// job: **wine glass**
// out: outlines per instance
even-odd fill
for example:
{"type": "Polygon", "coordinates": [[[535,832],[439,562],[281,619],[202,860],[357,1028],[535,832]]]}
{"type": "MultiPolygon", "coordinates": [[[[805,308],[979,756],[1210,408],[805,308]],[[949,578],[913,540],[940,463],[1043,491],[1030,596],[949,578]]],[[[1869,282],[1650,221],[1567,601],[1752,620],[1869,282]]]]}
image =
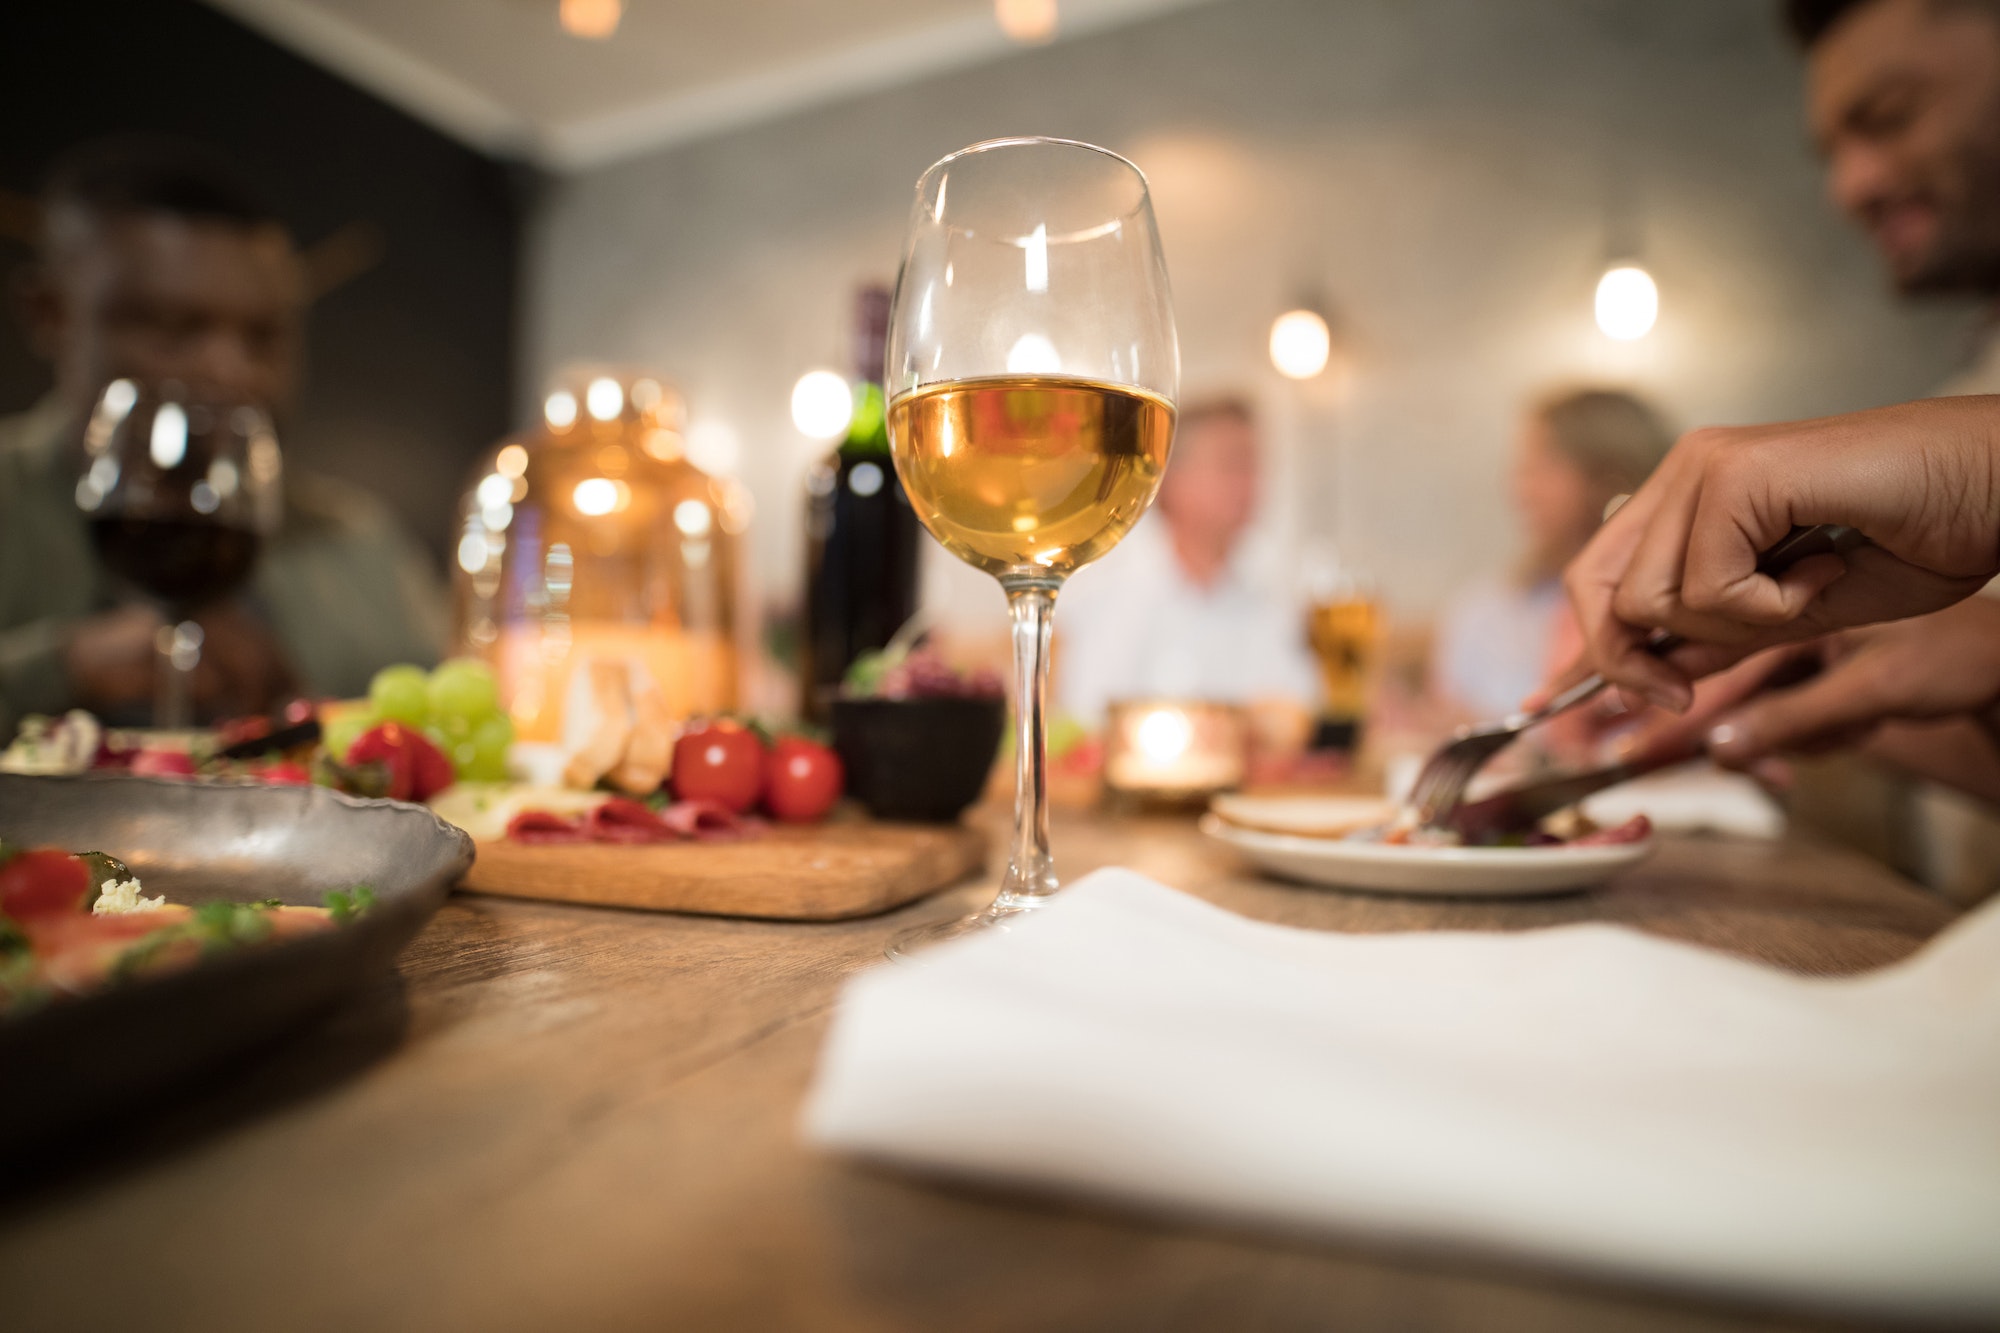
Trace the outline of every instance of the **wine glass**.
{"type": "Polygon", "coordinates": [[[1051,617],[1058,590],[1069,573],[1113,548],[1152,503],[1166,466],[1174,430],[1180,360],[1168,282],[1146,180],[1130,161],[1089,143],[1017,137],[977,144],[934,163],[919,182],[891,314],[885,382],[893,459],[913,506],[929,532],[951,553],[998,578],[1010,606],[1015,663],[1017,770],[1015,827],[1007,869],[994,903],[978,915],[906,933],[891,945],[891,956],[1032,910],[1057,890],[1048,837],[1045,731],[1051,617]]]}
{"type": "Polygon", "coordinates": [[[85,470],[74,492],[102,566],[158,603],[168,620],[157,639],[160,672],[154,712],[155,726],[183,729],[192,723],[189,684],[201,658],[202,632],[195,614],[235,592],[250,577],[262,541],[275,530],[281,514],[281,458],[270,418],[261,407],[194,392],[175,382],[146,387],[131,379],[117,379],[101,392],[84,431],[85,470]]]}

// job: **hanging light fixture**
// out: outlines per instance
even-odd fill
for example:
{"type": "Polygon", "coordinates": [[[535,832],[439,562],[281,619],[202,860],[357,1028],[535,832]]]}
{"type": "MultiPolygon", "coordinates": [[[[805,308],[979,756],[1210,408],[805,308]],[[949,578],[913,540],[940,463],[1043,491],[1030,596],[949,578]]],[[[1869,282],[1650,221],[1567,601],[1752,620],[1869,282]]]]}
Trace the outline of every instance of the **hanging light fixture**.
{"type": "Polygon", "coordinates": [[[1281,374],[1296,380],[1310,379],[1323,372],[1330,359],[1332,344],[1331,329],[1325,317],[1316,310],[1305,305],[1280,314],[1272,324],[1269,339],[1269,354],[1274,366],[1281,374]]]}
{"type": "Polygon", "coordinates": [[[1634,341],[1646,336],[1655,325],[1659,311],[1659,295],[1657,285],[1647,270],[1635,263],[1615,263],[1602,274],[1596,287],[1594,305],[1596,323],[1605,335],[1619,341],[1634,341]]]}
{"type": "Polygon", "coordinates": [[[847,432],[853,413],[853,392],[844,378],[831,370],[814,370],[803,375],[795,384],[791,398],[792,418],[797,429],[809,438],[831,440],[847,432]]]}
{"type": "Polygon", "coordinates": [[[1003,32],[1011,39],[1026,44],[1046,43],[1054,37],[1057,25],[1057,0],[995,0],[996,18],[1003,32]]]}
{"type": "Polygon", "coordinates": [[[593,40],[604,40],[610,38],[619,26],[624,8],[623,0],[559,0],[559,22],[564,31],[575,37],[593,40]]]}
{"type": "Polygon", "coordinates": [[[1640,260],[1644,250],[1644,222],[1640,191],[1633,177],[1633,163],[1616,153],[1607,161],[1605,181],[1605,266],[1597,282],[1594,297],[1594,318],[1602,334],[1616,341],[1631,342],[1644,338],[1655,327],[1659,313],[1660,294],[1656,282],[1640,260]]]}

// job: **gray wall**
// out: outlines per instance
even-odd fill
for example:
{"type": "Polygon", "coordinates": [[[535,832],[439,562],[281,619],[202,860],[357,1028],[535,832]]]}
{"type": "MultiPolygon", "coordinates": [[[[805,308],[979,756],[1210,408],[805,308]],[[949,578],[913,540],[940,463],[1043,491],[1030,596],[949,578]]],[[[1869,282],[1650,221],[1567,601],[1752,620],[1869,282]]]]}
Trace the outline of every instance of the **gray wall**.
{"type": "MultiPolygon", "coordinates": [[[[1150,175],[1176,292],[1188,392],[1240,387],[1264,407],[1279,471],[1266,513],[1267,544],[1334,537],[1405,613],[1426,613],[1462,578],[1504,560],[1512,542],[1503,493],[1508,432],[1522,397],[1553,380],[1606,379],[1643,387],[1685,425],[1813,414],[1917,396],[1955,365],[1966,343],[1965,311],[1895,307],[1865,244],[1826,208],[1800,122],[1800,67],[1761,0],[1226,0],[569,179],[550,195],[530,234],[522,384],[530,389],[574,357],[643,362],[681,382],[697,419],[725,423],[741,438],[743,475],[758,501],[757,578],[777,602],[796,595],[799,471],[814,451],[788,424],[788,386],[807,367],[845,364],[846,305],[854,283],[892,274],[912,183],[930,161],[966,143],[1003,134],[1044,133],[1097,141],[1132,156],[1150,175]],[[1639,202],[1645,258],[1663,289],[1661,324],[1641,344],[1613,345],[1594,330],[1589,299],[1606,251],[1607,199],[1624,192],[1639,202]],[[1263,348],[1270,318],[1310,288],[1337,304],[1356,351],[1346,382],[1293,385],[1271,371],[1263,348]]],[[[998,616],[998,594],[940,567],[932,589],[960,618],[998,616]]]]}

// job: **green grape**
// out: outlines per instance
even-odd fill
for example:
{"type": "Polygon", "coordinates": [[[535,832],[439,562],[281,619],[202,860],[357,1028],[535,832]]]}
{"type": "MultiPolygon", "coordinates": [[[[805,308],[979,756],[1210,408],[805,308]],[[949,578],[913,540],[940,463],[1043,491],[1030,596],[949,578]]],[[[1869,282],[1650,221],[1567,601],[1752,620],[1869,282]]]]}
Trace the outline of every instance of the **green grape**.
{"type": "Polygon", "coordinates": [[[421,667],[405,664],[387,667],[377,672],[370,684],[369,700],[380,719],[421,726],[428,716],[428,676],[421,667]]]}
{"type": "Polygon", "coordinates": [[[373,708],[356,703],[329,710],[322,717],[322,743],[326,751],[337,761],[344,761],[346,754],[356,740],[380,721],[373,708]]]}
{"type": "Polygon", "coordinates": [[[431,674],[428,684],[428,708],[434,718],[462,718],[471,724],[491,715],[499,708],[497,683],[490,667],[476,659],[456,658],[444,662],[431,674]]]}
{"type": "Polygon", "coordinates": [[[469,744],[470,762],[460,768],[460,777],[476,780],[501,781],[508,777],[507,754],[514,737],[512,722],[505,714],[495,713],[481,721],[473,730],[469,744]]]}

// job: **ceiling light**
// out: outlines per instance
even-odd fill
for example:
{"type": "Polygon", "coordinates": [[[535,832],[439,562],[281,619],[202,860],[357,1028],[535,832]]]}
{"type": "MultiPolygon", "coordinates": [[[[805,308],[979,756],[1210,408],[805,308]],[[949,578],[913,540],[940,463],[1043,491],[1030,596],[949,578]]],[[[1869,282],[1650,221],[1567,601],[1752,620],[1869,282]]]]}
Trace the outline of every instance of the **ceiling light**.
{"type": "Polygon", "coordinates": [[[1607,336],[1620,341],[1632,341],[1642,338],[1654,327],[1659,311],[1659,293],[1654,281],[1644,268],[1629,264],[1612,267],[1603,274],[1597,286],[1595,296],[1595,315],[1597,324],[1607,336]]]}
{"type": "Polygon", "coordinates": [[[617,418],[623,410],[625,399],[623,388],[617,380],[609,377],[597,377],[587,385],[585,402],[589,414],[598,421],[608,422],[617,418]]]}
{"type": "Polygon", "coordinates": [[[1274,366],[1288,378],[1303,380],[1317,376],[1325,369],[1331,353],[1331,333],[1325,317],[1312,310],[1301,308],[1282,313],[1272,324],[1269,340],[1269,354],[1274,366]]]}
{"type": "Polygon", "coordinates": [[[1018,42],[1035,44],[1049,42],[1055,34],[1057,23],[1057,0],[995,0],[996,18],[1003,32],[1010,38],[1018,42]]]}
{"type": "Polygon", "coordinates": [[[614,34],[622,18],[623,0],[559,0],[559,21],[564,31],[576,37],[594,40],[608,39],[614,34]]]}
{"type": "Polygon", "coordinates": [[[831,370],[815,370],[804,375],[796,382],[791,398],[792,418],[797,429],[808,437],[829,440],[845,435],[853,414],[853,394],[846,380],[831,370]]]}

